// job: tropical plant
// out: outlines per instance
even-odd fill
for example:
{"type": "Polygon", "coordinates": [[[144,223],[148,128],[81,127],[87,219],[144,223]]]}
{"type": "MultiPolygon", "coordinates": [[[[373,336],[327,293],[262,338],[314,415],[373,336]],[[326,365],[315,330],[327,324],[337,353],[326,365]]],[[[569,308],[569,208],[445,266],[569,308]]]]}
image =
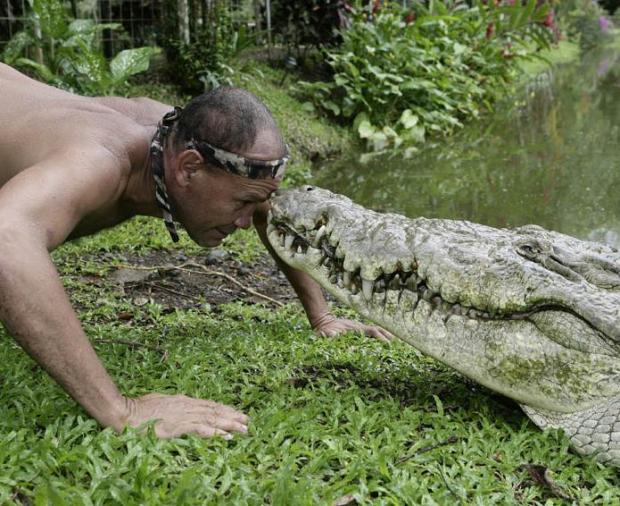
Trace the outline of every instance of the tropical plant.
{"type": "Polygon", "coordinates": [[[5,63],[33,72],[40,78],[52,84],[65,89],[91,95],[113,94],[125,86],[129,77],[148,69],[151,57],[157,53],[160,49],[150,47],[122,50],[110,62],[105,58],[100,46],[100,33],[105,30],[121,30],[121,25],[114,23],[98,23],[85,19],[72,19],[66,5],[60,0],[29,0],[31,9],[23,31],[19,32],[7,43],[1,56],[5,63]]]}
{"type": "Polygon", "coordinates": [[[558,3],[557,8],[558,16],[563,29],[571,38],[578,40],[581,47],[586,50],[599,45],[606,39],[610,37],[612,25],[607,12],[595,0],[564,0],[558,3]]]}
{"type": "Polygon", "coordinates": [[[403,9],[400,2],[385,3],[370,16],[363,10],[350,29],[343,33],[343,44],[336,49],[327,52],[327,61],[333,71],[332,82],[302,83],[302,92],[310,96],[315,107],[346,122],[352,122],[355,129],[376,151],[391,145],[411,146],[423,142],[428,134],[448,134],[460,126],[464,120],[477,116],[505,92],[506,86],[517,73],[516,59],[531,57],[535,50],[549,45],[551,34],[543,24],[548,11],[548,5],[538,6],[536,0],[530,0],[523,4],[517,1],[510,5],[497,5],[476,1],[472,7],[457,1],[416,3],[409,9],[403,9]]]}
{"type": "Polygon", "coordinates": [[[229,2],[221,0],[214,0],[209,6],[205,13],[203,22],[194,26],[190,33],[189,42],[180,41],[176,34],[170,34],[166,43],[167,53],[170,65],[170,69],[175,81],[180,83],[186,92],[197,93],[223,85],[231,85],[234,69],[229,63],[243,51],[254,44],[256,34],[252,34],[245,24],[236,19],[237,12],[230,6],[229,2]]]}
{"type": "Polygon", "coordinates": [[[276,0],[272,5],[272,21],[274,32],[281,38],[283,43],[290,48],[295,47],[299,56],[301,47],[311,46],[316,47],[337,45],[341,40],[340,31],[348,26],[353,9],[349,2],[342,0],[276,0]]]}

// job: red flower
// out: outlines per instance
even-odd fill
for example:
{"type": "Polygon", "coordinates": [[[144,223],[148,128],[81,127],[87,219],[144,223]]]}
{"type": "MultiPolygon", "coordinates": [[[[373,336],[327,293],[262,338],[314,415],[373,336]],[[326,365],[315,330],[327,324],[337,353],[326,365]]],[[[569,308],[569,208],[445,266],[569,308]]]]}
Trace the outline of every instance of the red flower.
{"type": "Polygon", "coordinates": [[[486,39],[490,39],[493,35],[494,31],[494,25],[491,23],[490,22],[487,26],[486,31],[486,39]]]}
{"type": "Polygon", "coordinates": [[[555,27],[554,26],[554,12],[553,10],[549,10],[544,21],[543,20],[543,25],[549,28],[555,27]]]}
{"type": "Polygon", "coordinates": [[[405,16],[404,21],[408,24],[412,23],[416,18],[416,13],[415,11],[411,11],[405,16]]]}

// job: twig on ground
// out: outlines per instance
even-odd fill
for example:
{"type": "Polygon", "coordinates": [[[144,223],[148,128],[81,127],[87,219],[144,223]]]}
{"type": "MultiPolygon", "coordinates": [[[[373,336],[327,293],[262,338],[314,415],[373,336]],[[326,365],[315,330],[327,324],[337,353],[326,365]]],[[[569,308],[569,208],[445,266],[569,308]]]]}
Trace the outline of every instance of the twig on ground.
{"type": "Polygon", "coordinates": [[[211,270],[199,264],[192,262],[186,262],[177,266],[173,265],[164,265],[148,267],[128,264],[122,264],[117,267],[121,267],[130,269],[156,271],[166,271],[175,270],[188,273],[210,275],[221,277],[236,285],[243,290],[250,294],[268,301],[269,302],[280,307],[284,307],[283,303],[259,292],[241,283],[231,276],[223,272],[211,270]],[[200,269],[200,271],[189,269],[186,267],[194,267],[200,269]]]}
{"type": "Polygon", "coordinates": [[[400,458],[394,463],[397,465],[402,463],[424,453],[426,453],[440,447],[456,443],[458,440],[458,436],[452,436],[447,439],[434,445],[423,447],[413,453],[400,458]]]}
{"type": "Polygon", "coordinates": [[[113,339],[99,338],[95,338],[94,342],[98,343],[107,344],[120,344],[136,348],[140,347],[149,349],[155,351],[159,353],[165,353],[166,350],[158,346],[124,339],[113,339]]]}
{"type": "Polygon", "coordinates": [[[163,285],[156,283],[148,283],[148,285],[158,289],[165,292],[182,297],[199,302],[200,300],[199,298],[192,295],[186,294],[183,293],[163,285]]]}

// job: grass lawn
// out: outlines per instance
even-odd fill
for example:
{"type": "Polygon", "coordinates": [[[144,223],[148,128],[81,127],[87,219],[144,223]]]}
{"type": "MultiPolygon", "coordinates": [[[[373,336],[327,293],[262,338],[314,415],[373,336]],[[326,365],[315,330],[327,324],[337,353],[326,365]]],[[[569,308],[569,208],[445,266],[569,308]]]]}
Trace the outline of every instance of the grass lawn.
{"type": "MultiPolygon", "coordinates": [[[[113,230],[60,248],[53,256],[85,328],[104,363],[125,394],[138,395],[151,391],[176,392],[212,399],[235,406],[252,416],[249,435],[230,440],[189,437],[165,442],[129,431],[121,435],[100,428],[5,335],[0,344],[3,416],[0,422],[0,503],[7,504],[309,504],[620,504],[618,471],[570,453],[567,440],[558,431],[540,432],[511,401],[489,392],[402,343],[387,345],[352,334],[335,339],[315,338],[296,302],[277,307],[234,295],[216,305],[199,296],[179,308],[159,302],[157,297],[135,297],[113,280],[112,273],[125,264],[142,265],[154,253],[176,265],[189,260],[204,262],[205,253],[185,239],[174,250],[168,243],[162,222],[139,218],[113,230]],[[541,476],[545,468],[551,471],[549,484],[541,476]]],[[[248,273],[261,257],[254,234],[245,232],[224,246],[248,273]]]]}

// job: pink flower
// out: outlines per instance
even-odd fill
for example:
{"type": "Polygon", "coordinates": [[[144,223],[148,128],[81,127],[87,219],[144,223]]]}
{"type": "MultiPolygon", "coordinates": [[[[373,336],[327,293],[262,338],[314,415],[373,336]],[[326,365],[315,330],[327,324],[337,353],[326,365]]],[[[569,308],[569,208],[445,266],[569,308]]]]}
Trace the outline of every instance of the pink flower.
{"type": "Polygon", "coordinates": [[[598,21],[601,32],[606,33],[610,31],[613,26],[612,22],[607,18],[604,16],[600,16],[598,21]]]}

